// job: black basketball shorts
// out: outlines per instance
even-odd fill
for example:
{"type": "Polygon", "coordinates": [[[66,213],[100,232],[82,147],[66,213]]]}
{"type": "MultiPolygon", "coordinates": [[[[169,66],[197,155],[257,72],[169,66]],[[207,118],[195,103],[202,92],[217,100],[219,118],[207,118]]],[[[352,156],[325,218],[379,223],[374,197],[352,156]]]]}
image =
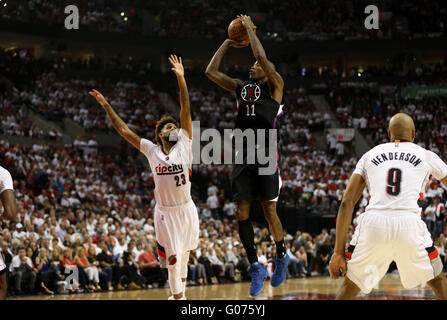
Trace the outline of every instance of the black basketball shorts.
{"type": "Polygon", "coordinates": [[[254,200],[277,201],[279,196],[280,190],[282,183],[278,168],[273,175],[259,175],[259,166],[255,164],[250,165],[244,164],[234,164],[232,172],[232,177],[231,181],[232,195],[234,201],[241,200],[251,201],[254,200]]]}

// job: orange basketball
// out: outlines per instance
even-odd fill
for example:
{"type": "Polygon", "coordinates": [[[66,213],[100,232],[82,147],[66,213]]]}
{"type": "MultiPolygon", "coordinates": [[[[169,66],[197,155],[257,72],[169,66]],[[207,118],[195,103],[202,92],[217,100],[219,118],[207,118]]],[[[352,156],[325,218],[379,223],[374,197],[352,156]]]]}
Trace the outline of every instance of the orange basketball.
{"type": "MultiPolygon", "coordinates": [[[[247,32],[240,19],[241,18],[237,18],[232,21],[231,22],[228,28],[228,34],[229,38],[237,42],[242,43],[249,43],[249,37],[247,32]]],[[[256,27],[253,23],[253,29],[255,33],[256,31],[256,27]]]]}

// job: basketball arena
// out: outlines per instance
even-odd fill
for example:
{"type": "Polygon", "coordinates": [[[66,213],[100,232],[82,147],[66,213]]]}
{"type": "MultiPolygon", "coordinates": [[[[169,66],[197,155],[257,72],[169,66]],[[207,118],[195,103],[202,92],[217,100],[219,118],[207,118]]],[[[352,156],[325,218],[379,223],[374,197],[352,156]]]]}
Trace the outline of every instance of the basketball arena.
{"type": "MultiPolygon", "coordinates": [[[[13,184],[0,186],[11,194],[18,214],[9,220],[9,206],[1,192],[0,241],[5,291],[8,300],[168,300],[183,282],[183,297],[189,300],[335,300],[345,277],[330,279],[330,263],[336,249],[337,226],[347,185],[362,156],[376,146],[390,142],[389,129],[392,117],[403,112],[414,120],[414,143],[447,161],[447,5],[445,1],[387,0],[276,1],[272,0],[185,1],[129,0],[92,1],[0,0],[0,164],[11,176],[13,184]],[[263,126],[267,121],[277,136],[271,162],[274,173],[262,180],[252,178],[248,165],[236,174],[231,141],[237,133],[232,129],[263,126]],[[254,260],[266,273],[262,288],[254,290],[252,265],[254,260]],[[188,255],[171,254],[169,241],[180,236],[189,244],[182,247],[188,255]],[[283,280],[277,281],[278,249],[287,257],[283,280]],[[190,206],[173,210],[169,204],[175,201],[184,196],[190,206]],[[160,226],[178,215],[183,217],[175,229],[160,226]],[[179,130],[175,143],[164,131],[179,130]],[[172,163],[190,155],[188,166],[172,163]],[[182,277],[172,265],[181,265],[182,277]],[[191,222],[185,212],[197,219],[191,222]],[[179,282],[171,280],[175,273],[179,282]]],[[[432,243],[426,246],[430,259],[440,259],[439,276],[445,278],[447,241],[446,188],[438,174],[427,174],[417,200],[418,213],[432,243]]],[[[356,300],[433,300],[437,297],[428,280],[411,289],[403,287],[398,264],[391,260],[383,278],[368,294],[358,293],[356,300]]],[[[368,183],[353,205],[345,242],[346,250],[355,238],[363,216],[373,200],[368,183]]],[[[387,196],[398,196],[401,187],[400,168],[388,171],[387,196]]],[[[420,159],[408,157],[406,166],[418,167],[420,159]]],[[[383,158],[373,159],[374,165],[390,160],[383,158]]]]}

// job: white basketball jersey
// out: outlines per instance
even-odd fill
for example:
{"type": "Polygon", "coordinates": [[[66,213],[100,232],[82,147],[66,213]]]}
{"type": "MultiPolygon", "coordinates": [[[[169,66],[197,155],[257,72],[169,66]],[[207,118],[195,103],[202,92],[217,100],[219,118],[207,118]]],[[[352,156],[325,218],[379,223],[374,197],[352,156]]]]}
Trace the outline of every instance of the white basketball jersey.
{"type": "MultiPolygon", "coordinates": [[[[9,189],[14,191],[13,186],[13,182],[12,177],[8,170],[0,166],[0,194],[9,189]]],[[[0,249],[0,271],[1,271],[6,268],[1,251],[0,249]]]]}
{"type": "Polygon", "coordinates": [[[180,129],[178,135],[178,141],[171,149],[168,155],[163,152],[161,146],[157,145],[146,139],[141,139],[140,150],[147,158],[152,171],[155,187],[154,193],[156,202],[163,206],[175,206],[183,204],[191,200],[191,184],[190,180],[192,161],[192,141],[184,130],[180,129]]]}
{"type": "Polygon", "coordinates": [[[365,211],[372,210],[403,210],[410,211],[420,214],[421,210],[418,205],[417,202],[426,185],[430,175],[432,175],[439,180],[447,176],[447,166],[436,154],[410,142],[392,142],[379,145],[364,154],[357,164],[354,174],[359,174],[365,179],[370,195],[370,202],[365,211]]]}

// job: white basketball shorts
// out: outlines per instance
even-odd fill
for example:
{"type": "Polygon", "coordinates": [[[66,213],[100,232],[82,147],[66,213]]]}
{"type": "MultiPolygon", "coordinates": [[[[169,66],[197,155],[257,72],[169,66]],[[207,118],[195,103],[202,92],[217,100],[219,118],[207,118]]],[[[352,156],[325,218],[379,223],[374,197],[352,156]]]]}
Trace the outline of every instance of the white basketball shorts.
{"type": "Polygon", "coordinates": [[[184,252],[196,249],[198,245],[199,237],[199,220],[197,208],[192,200],[183,205],[170,207],[156,204],[154,215],[154,222],[156,237],[158,244],[158,253],[161,258],[166,259],[166,262],[174,264],[181,257],[184,252]]]}
{"type": "Polygon", "coordinates": [[[392,261],[396,262],[402,284],[408,290],[431,280],[439,274],[432,265],[431,260],[438,257],[437,253],[426,225],[416,213],[395,211],[368,211],[361,215],[359,222],[349,246],[346,256],[349,260],[347,264],[347,277],[351,280],[366,294],[376,287],[387,271],[392,261]]]}

